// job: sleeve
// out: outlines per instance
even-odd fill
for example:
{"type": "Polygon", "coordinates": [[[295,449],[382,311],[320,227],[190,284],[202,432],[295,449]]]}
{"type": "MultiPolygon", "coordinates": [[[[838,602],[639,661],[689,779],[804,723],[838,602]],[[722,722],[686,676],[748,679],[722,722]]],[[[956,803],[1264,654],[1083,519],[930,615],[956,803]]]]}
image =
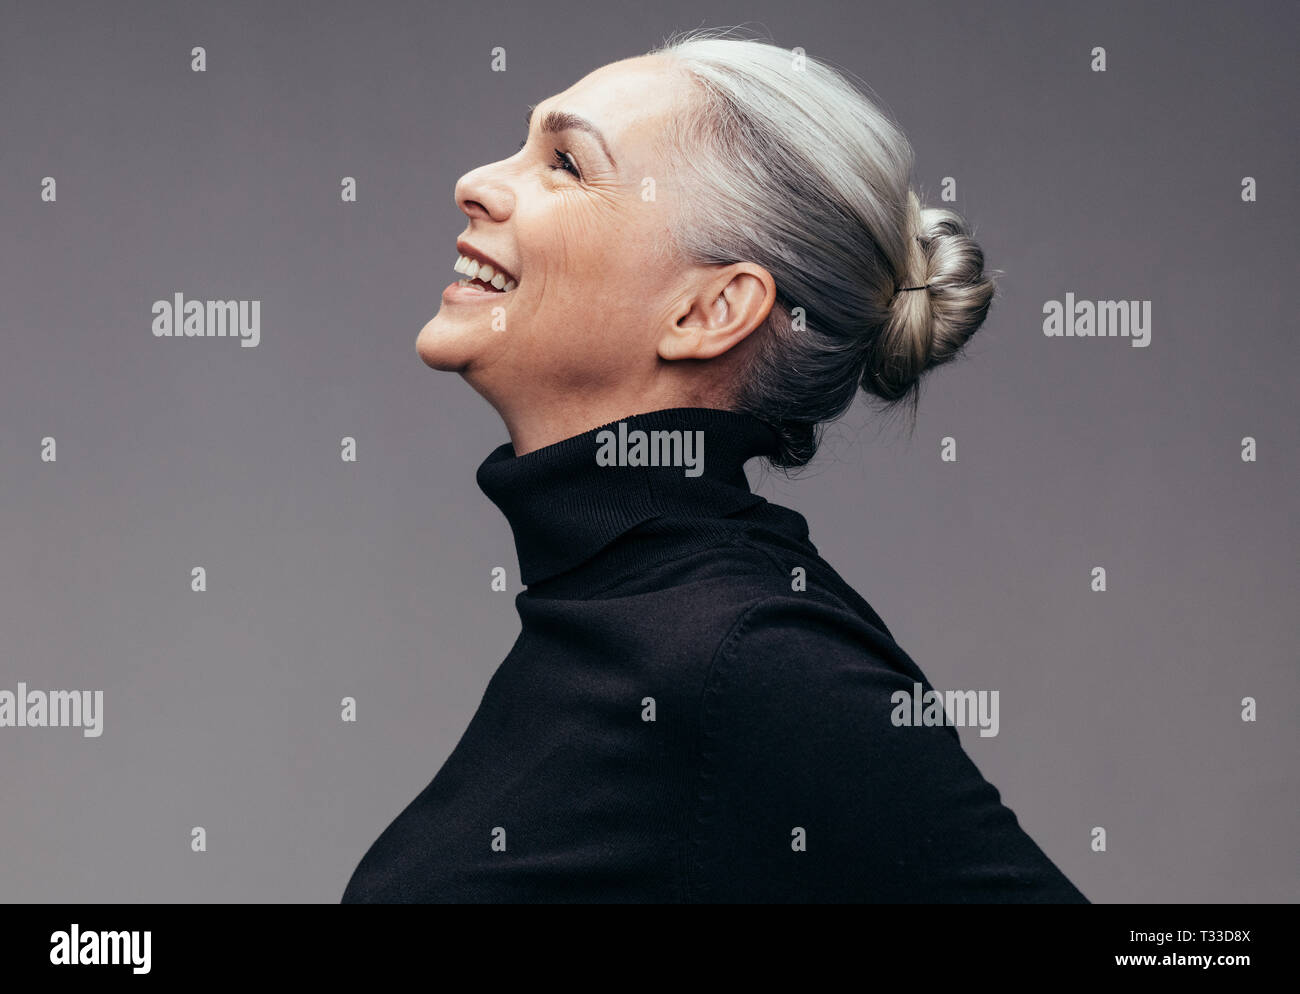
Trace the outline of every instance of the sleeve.
{"type": "Polygon", "coordinates": [[[1086,899],[1025,832],[965,752],[955,728],[948,724],[903,724],[896,693],[934,690],[917,666],[893,640],[849,611],[810,600],[778,595],[746,610],[716,652],[702,695],[696,810],[687,844],[688,892],[692,899],[711,902],[1088,903],[1086,899]]]}

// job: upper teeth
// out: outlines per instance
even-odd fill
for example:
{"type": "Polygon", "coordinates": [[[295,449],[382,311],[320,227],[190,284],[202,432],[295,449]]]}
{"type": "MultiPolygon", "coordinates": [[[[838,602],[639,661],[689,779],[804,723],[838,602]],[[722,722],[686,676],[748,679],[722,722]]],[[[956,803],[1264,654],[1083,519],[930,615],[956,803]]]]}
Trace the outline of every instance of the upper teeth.
{"type": "Polygon", "coordinates": [[[504,272],[497,270],[487,263],[481,263],[477,260],[467,255],[459,255],[453,269],[472,279],[477,278],[499,290],[506,292],[513,290],[517,285],[517,281],[508,277],[504,272]]]}

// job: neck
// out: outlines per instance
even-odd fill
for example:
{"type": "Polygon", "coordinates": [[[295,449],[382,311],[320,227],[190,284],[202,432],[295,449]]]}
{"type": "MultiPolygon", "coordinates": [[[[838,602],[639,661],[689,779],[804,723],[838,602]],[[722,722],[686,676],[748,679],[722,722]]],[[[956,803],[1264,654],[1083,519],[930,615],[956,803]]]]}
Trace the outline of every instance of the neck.
{"type": "Polygon", "coordinates": [[[516,456],[521,456],[602,426],[640,414],[682,406],[676,402],[656,398],[651,395],[643,395],[638,399],[621,397],[613,398],[591,398],[586,396],[560,399],[543,407],[531,407],[527,410],[499,410],[516,456]]]}
{"type": "Polygon", "coordinates": [[[494,407],[506,427],[515,455],[521,456],[604,425],[641,414],[676,408],[708,408],[724,410],[730,406],[713,396],[718,390],[701,390],[699,384],[685,385],[678,379],[676,370],[662,370],[629,388],[626,384],[613,391],[601,392],[589,384],[556,394],[553,390],[544,397],[536,397],[515,383],[510,390],[490,389],[487,384],[465,377],[471,386],[494,407]]]}

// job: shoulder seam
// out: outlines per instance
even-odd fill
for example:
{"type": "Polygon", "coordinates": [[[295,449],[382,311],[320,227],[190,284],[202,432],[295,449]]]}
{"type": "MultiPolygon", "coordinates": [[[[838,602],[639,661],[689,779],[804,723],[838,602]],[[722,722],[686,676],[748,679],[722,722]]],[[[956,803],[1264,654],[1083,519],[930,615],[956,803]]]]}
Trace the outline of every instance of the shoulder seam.
{"type": "Polygon", "coordinates": [[[699,707],[697,713],[696,768],[692,809],[683,843],[683,891],[689,901],[692,891],[707,892],[708,886],[698,881],[699,869],[708,861],[700,850],[696,831],[704,817],[704,810],[711,799],[708,795],[709,781],[713,775],[707,717],[710,711],[710,694],[719,661],[725,658],[749,623],[754,612],[775,599],[774,595],[765,595],[745,607],[719,643],[713,654],[701,685],[699,707]]]}

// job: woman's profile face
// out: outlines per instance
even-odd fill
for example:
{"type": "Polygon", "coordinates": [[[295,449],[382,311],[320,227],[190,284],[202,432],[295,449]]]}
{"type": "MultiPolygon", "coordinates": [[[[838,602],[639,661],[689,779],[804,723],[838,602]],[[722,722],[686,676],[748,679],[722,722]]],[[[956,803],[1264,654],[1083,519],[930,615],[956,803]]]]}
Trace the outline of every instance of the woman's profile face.
{"type": "MultiPolygon", "coordinates": [[[[525,145],[512,156],[465,173],[455,186],[455,199],[468,218],[460,243],[496,262],[518,283],[509,293],[462,289],[453,284],[443,292],[440,310],[419,332],[416,351],[430,367],[459,372],[495,406],[524,405],[571,390],[579,397],[652,385],[656,374],[656,342],[683,296],[682,268],[658,249],[666,242],[673,206],[668,164],[661,160],[656,141],[685,93],[685,80],[657,57],[641,57],[606,65],[533,108],[525,145]]],[[[451,269],[460,251],[450,233],[433,248],[434,266],[455,280],[466,278],[451,269]]]]}

